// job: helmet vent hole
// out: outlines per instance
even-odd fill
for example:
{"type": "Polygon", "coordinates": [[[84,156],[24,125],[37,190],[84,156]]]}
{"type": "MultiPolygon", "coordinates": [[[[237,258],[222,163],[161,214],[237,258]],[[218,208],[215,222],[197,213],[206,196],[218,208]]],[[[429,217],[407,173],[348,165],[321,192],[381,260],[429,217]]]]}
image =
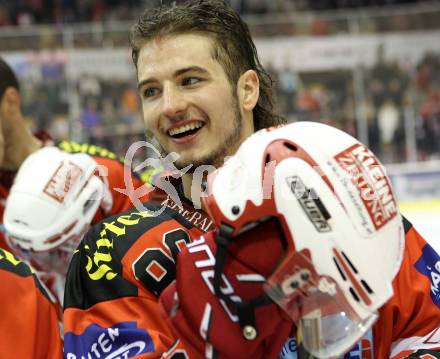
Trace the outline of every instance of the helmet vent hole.
{"type": "Polygon", "coordinates": [[[373,291],[367,283],[368,282],[365,282],[362,278],[361,283],[365,289],[366,289],[369,294],[373,294],[374,293],[373,291]]]}
{"type": "Polygon", "coordinates": [[[284,146],[290,150],[292,151],[296,151],[299,149],[296,146],[291,143],[287,142],[284,142],[284,146]]]}
{"type": "Polygon", "coordinates": [[[271,162],[271,157],[269,153],[267,154],[266,155],[265,160],[265,164],[267,164],[271,162]]]}
{"type": "Polygon", "coordinates": [[[240,213],[240,207],[235,205],[231,208],[231,210],[232,214],[237,215],[240,213]]]}
{"type": "Polygon", "coordinates": [[[359,302],[360,302],[360,300],[354,289],[351,286],[349,289],[351,294],[356,301],[359,302]]]}
{"type": "Polygon", "coordinates": [[[333,260],[335,264],[337,269],[341,276],[344,281],[348,280],[347,279],[344,273],[340,267],[338,262],[334,256],[333,259],[333,260]]]}

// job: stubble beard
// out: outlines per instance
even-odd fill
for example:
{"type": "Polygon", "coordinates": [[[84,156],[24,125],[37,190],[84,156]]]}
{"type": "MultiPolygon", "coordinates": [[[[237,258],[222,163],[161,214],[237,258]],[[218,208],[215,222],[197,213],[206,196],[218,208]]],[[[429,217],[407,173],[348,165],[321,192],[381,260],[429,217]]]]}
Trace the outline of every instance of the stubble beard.
{"type": "MultiPolygon", "coordinates": [[[[241,138],[243,126],[242,118],[238,104],[238,100],[235,95],[232,102],[233,110],[233,125],[230,131],[225,138],[218,143],[217,148],[213,149],[209,154],[203,157],[185,161],[181,161],[178,158],[174,163],[177,169],[181,170],[189,165],[193,165],[185,173],[194,173],[198,167],[210,165],[218,168],[223,165],[225,157],[233,154],[232,150],[236,149],[241,138]]],[[[169,153],[155,140],[157,148],[164,159],[169,153]]]]}

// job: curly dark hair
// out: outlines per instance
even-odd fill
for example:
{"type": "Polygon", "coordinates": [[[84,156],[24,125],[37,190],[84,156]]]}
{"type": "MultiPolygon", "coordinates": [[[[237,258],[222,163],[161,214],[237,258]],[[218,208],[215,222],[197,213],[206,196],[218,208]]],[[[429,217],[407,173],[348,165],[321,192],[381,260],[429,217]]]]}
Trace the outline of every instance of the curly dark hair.
{"type": "Polygon", "coordinates": [[[4,59],[0,57],[0,99],[2,99],[5,92],[8,87],[12,87],[18,90],[19,90],[19,84],[16,76],[10,66],[9,66],[4,59]]]}
{"type": "Polygon", "coordinates": [[[241,18],[228,4],[221,0],[190,0],[171,6],[161,6],[147,9],[141,16],[130,32],[130,40],[133,62],[137,66],[140,48],[145,44],[159,35],[174,35],[188,33],[202,33],[212,38],[214,43],[213,52],[213,58],[221,64],[231,84],[235,87],[242,73],[250,69],[255,70],[260,80],[260,93],[258,102],[253,111],[255,130],[274,126],[285,123],[285,119],[274,113],[273,82],[270,76],[264,69],[259,60],[256,48],[247,25],[241,18]]]}

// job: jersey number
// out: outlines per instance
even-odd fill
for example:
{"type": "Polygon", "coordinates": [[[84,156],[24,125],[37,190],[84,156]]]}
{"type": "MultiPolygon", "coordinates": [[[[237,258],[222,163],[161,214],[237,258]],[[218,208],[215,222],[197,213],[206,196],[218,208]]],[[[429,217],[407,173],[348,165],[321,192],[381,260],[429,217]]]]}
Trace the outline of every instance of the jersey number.
{"type": "Polygon", "coordinates": [[[163,235],[163,244],[171,254],[171,257],[163,248],[149,248],[144,251],[133,264],[133,269],[135,277],[143,283],[143,285],[157,296],[175,279],[176,273],[175,261],[178,254],[183,247],[190,242],[190,238],[187,232],[182,229],[178,229],[168,232],[163,235]]]}

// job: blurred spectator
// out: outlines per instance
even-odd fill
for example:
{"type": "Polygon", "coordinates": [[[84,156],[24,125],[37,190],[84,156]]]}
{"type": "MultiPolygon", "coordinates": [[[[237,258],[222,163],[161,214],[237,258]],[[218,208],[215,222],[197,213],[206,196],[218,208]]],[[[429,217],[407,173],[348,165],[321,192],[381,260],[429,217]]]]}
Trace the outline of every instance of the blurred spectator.
{"type": "Polygon", "coordinates": [[[380,108],[386,100],[391,99],[398,107],[402,105],[405,91],[406,91],[409,81],[407,73],[401,70],[397,62],[387,62],[384,57],[384,53],[383,44],[378,47],[377,61],[376,65],[371,70],[369,74],[369,90],[372,97],[373,103],[376,109],[380,108]]]}
{"type": "Polygon", "coordinates": [[[101,126],[102,118],[98,108],[98,99],[91,97],[86,99],[85,108],[82,113],[81,122],[86,134],[90,134],[89,142],[94,143],[93,138],[93,133],[96,132],[96,129],[101,126]]]}
{"type": "Polygon", "coordinates": [[[295,111],[296,96],[298,89],[299,85],[299,79],[297,75],[291,70],[289,64],[285,64],[284,68],[277,74],[278,80],[277,82],[281,96],[278,97],[278,101],[283,103],[279,105],[282,106],[282,113],[286,114],[289,118],[295,111]]]}
{"type": "MultiPolygon", "coordinates": [[[[419,159],[440,158],[439,140],[440,134],[440,54],[428,54],[410,69],[406,63],[405,72],[397,62],[388,62],[382,57],[372,69],[365,69],[365,83],[367,87],[364,101],[359,104],[355,96],[351,71],[331,71],[315,73],[295,73],[287,59],[277,72],[270,63],[266,65],[274,80],[277,96],[277,111],[285,115],[289,121],[303,120],[326,121],[352,134],[357,134],[357,119],[360,115],[368,121],[368,132],[369,146],[377,153],[381,153],[384,161],[405,161],[405,131],[402,119],[405,106],[415,107],[417,144],[419,159]]],[[[48,128],[55,139],[65,138],[67,131],[75,129],[77,125],[83,126],[80,134],[82,141],[88,140],[112,149],[117,152],[128,147],[133,136],[143,136],[142,115],[134,79],[104,79],[91,74],[84,74],[77,79],[77,109],[72,112],[72,100],[66,92],[65,62],[54,62],[49,56],[28,64],[21,64],[16,69],[22,83],[23,106],[32,117],[33,126],[36,130],[48,128]],[[65,118],[73,118],[77,123],[67,123],[65,118]]]]}
{"type": "Polygon", "coordinates": [[[137,115],[138,115],[140,110],[139,99],[138,95],[134,89],[130,86],[126,86],[123,91],[121,100],[122,106],[121,110],[122,110],[121,114],[122,120],[126,123],[130,124],[135,123],[137,115]]]}
{"type": "Polygon", "coordinates": [[[393,153],[393,142],[397,128],[399,127],[400,115],[399,111],[392,99],[386,99],[379,108],[377,118],[378,116],[378,126],[380,135],[380,139],[382,148],[381,155],[382,153],[382,160],[387,163],[393,162],[394,158],[393,153]]]}
{"type": "Polygon", "coordinates": [[[97,98],[101,95],[101,86],[99,81],[97,77],[90,74],[83,74],[80,79],[78,83],[78,87],[79,93],[81,97],[86,98],[91,96],[97,98]]]}

